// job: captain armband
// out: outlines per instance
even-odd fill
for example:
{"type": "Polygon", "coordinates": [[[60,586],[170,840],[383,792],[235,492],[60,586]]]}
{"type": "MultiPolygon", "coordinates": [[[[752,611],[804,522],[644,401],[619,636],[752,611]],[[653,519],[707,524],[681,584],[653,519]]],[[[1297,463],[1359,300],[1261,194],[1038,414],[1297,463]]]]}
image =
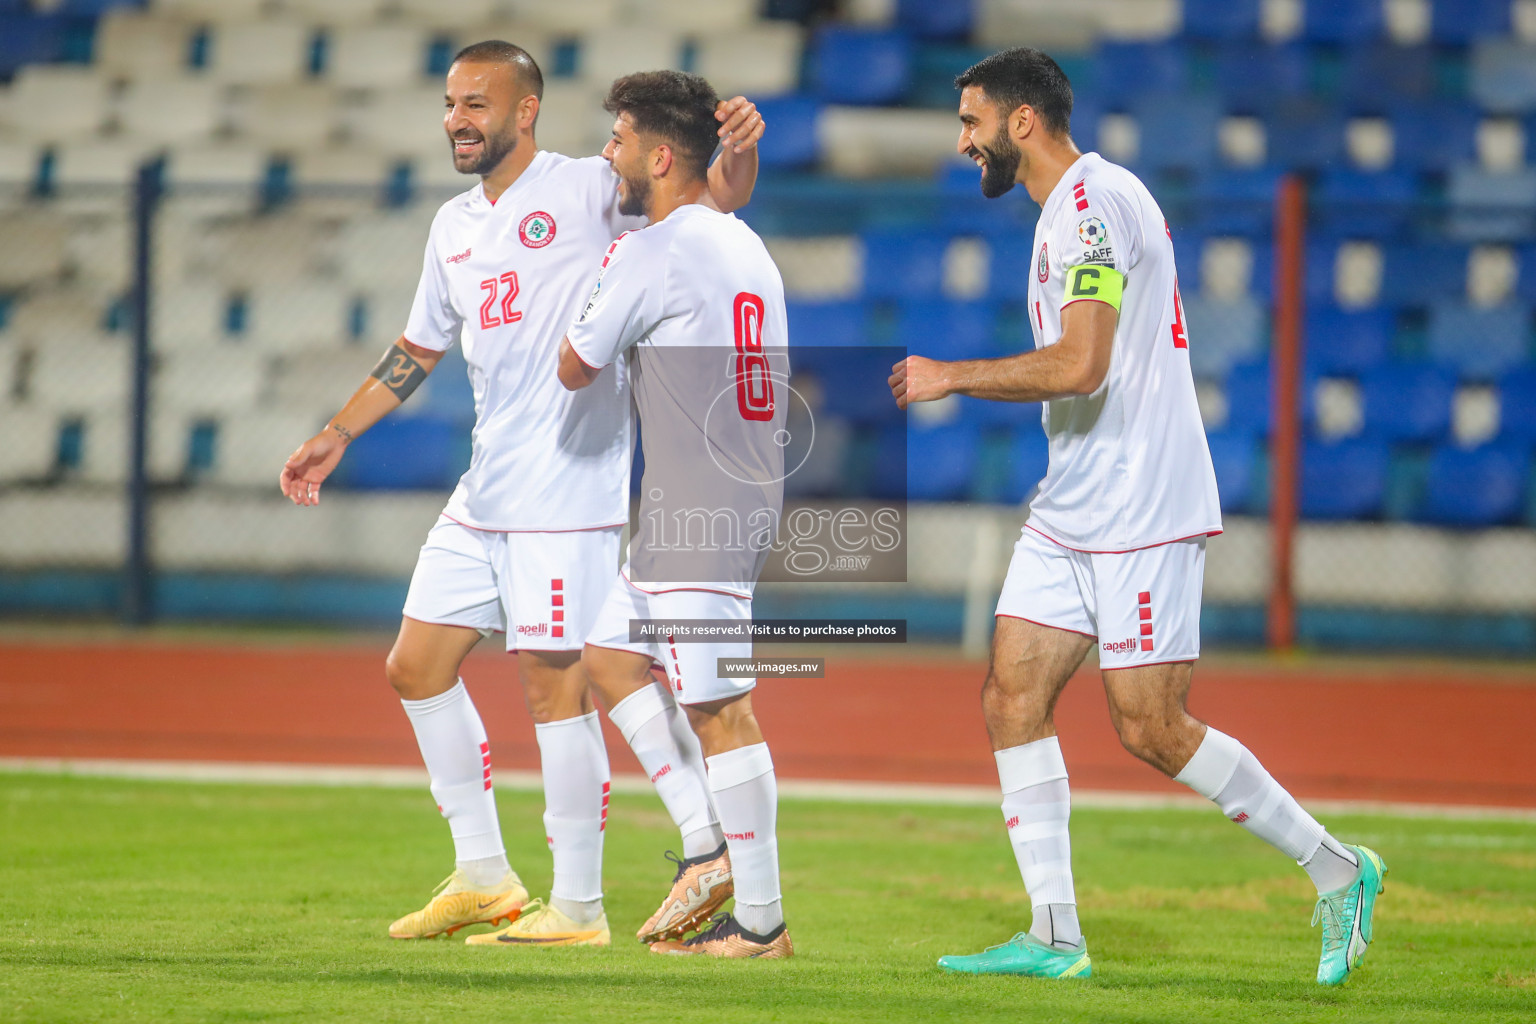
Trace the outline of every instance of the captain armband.
{"type": "Polygon", "coordinates": [[[428,370],[397,342],[384,356],[371,372],[370,376],[381,381],[396,397],[399,401],[404,402],[420,385],[427,378],[428,370]]]}
{"type": "Polygon", "coordinates": [[[1121,306],[1125,275],[1109,266],[1086,264],[1067,268],[1063,303],[1063,307],[1076,301],[1089,300],[1104,302],[1119,311],[1121,306]]]}

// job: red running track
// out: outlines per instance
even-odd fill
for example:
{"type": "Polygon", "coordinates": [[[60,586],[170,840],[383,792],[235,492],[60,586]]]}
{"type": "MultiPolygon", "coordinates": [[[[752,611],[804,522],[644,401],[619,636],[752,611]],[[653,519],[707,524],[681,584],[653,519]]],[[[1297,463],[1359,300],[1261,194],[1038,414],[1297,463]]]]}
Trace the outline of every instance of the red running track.
{"type": "MultiPolygon", "coordinates": [[[[382,673],[384,647],[371,644],[256,647],[151,641],[0,642],[0,756],[238,761],[362,765],[420,765],[411,729],[382,673]]],[[[1197,670],[1191,711],[1244,741],[1286,786],[1302,797],[1536,807],[1536,676],[1528,669],[1450,665],[1329,662],[1310,665],[1210,659],[1197,670]]],[[[984,667],[918,651],[901,660],[832,653],[826,679],[764,681],[756,692],[755,705],[781,777],[991,785],[997,782],[977,702],[984,667]]],[[[1096,672],[1084,671],[1069,685],[1058,707],[1058,725],[1074,786],[1085,789],[1186,793],[1122,751],[1110,727],[1096,672]]],[[[508,656],[476,652],[464,672],[491,736],[495,763],[503,769],[537,769],[537,748],[508,656]]],[[[620,738],[605,722],[616,772],[639,770],[620,738]]]]}

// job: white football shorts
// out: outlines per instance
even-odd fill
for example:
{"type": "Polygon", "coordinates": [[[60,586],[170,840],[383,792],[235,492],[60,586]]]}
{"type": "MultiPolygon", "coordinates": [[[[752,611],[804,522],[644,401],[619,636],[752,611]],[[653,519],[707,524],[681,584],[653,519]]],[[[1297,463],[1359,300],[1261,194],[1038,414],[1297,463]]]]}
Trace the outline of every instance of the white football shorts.
{"type": "Polygon", "coordinates": [[[1015,547],[995,614],[1085,635],[1097,641],[1102,670],[1196,660],[1199,655],[1199,626],[1206,538],[1200,537],[1122,553],[1090,553],[1067,548],[1026,526],[1015,547]]]}
{"type": "Polygon", "coordinates": [[[651,594],[636,588],[622,572],[613,582],[587,641],[592,646],[635,652],[647,656],[666,673],[673,694],[680,704],[697,704],[737,696],[755,688],[755,677],[718,677],[718,658],[747,659],[754,655],[751,640],[718,642],[675,642],[671,637],[635,643],[630,640],[630,619],[709,619],[751,622],[752,599],[722,592],[690,589],[651,594]]]}
{"type": "Polygon", "coordinates": [[[404,616],[424,622],[474,628],[485,634],[505,632],[507,651],[526,650],[555,651],[580,650],[612,583],[619,560],[621,527],[565,532],[500,532],[477,530],[441,515],[421,549],[403,609],[404,616]]]}

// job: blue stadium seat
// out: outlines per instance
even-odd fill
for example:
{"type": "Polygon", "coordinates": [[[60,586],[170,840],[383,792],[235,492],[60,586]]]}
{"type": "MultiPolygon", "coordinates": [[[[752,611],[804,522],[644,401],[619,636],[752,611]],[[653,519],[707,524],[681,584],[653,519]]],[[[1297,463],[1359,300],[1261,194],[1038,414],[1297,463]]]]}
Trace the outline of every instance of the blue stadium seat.
{"type": "Polygon", "coordinates": [[[1194,193],[1200,197],[1193,210],[1195,225],[1207,235],[1266,236],[1272,229],[1274,214],[1274,201],[1281,173],[1273,168],[1254,169],[1217,169],[1197,177],[1194,193]]]}
{"type": "Polygon", "coordinates": [[[868,311],[864,303],[856,300],[821,302],[791,301],[785,303],[790,343],[794,348],[860,346],[870,343],[868,311]]]}
{"type": "Polygon", "coordinates": [[[1481,38],[1507,36],[1511,30],[1511,0],[1435,0],[1432,6],[1431,37],[1436,43],[1465,44],[1481,38]]]}
{"type": "Polygon", "coordinates": [[[1499,385],[1500,411],[1500,428],[1498,436],[1500,440],[1522,443],[1528,446],[1536,443],[1536,367],[1526,366],[1505,375],[1499,385]]]}
{"type": "Polygon", "coordinates": [[[1254,42],[1222,45],[1214,54],[1213,73],[1216,90],[1230,113],[1263,114],[1284,98],[1300,96],[1308,91],[1311,78],[1311,63],[1306,47],[1294,44],[1271,45],[1254,42]]]}
{"type": "Polygon", "coordinates": [[[1131,112],[1138,124],[1140,141],[1138,166],[1149,171],[1200,171],[1216,165],[1218,127],[1222,114],[1219,102],[1213,97],[1184,94],[1149,94],[1137,98],[1131,105],[1131,112]]]}
{"type": "Polygon", "coordinates": [[[1506,172],[1488,172],[1476,167],[1460,166],[1452,170],[1446,194],[1452,207],[1450,230],[1455,237],[1469,242],[1523,242],[1536,233],[1536,167],[1506,172]]]}
{"type": "Polygon", "coordinates": [[[877,426],[896,422],[904,415],[897,407],[887,382],[897,357],[896,350],[885,346],[859,348],[791,350],[791,368],[816,374],[823,383],[823,411],[856,425],[877,426]]]}
{"type": "Polygon", "coordinates": [[[1036,271],[1033,237],[1020,232],[990,234],[986,239],[989,255],[987,297],[992,300],[1026,302],[1030,278],[1036,271]]]}
{"type": "Polygon", "coordinates": [[[1323,377],[1357,376],[1386,361],[1390,353],[1395,329],[1395,316],[1390,309],[1379,307],[1363,310],[1344,310],[1332,305],[1315,304],[1306,309],[1305,357],[1309,371],[1323,377]]]}
{"type": "MultiPolygon", "coordinates": [[[[1270,434],[1272,401],[1271,392],[1271,368],[1268,361],[1238,365],[1231,370],[1224,384],[1224,392],[1228,408],[1228,415],[1224,430],[1229,433],[1241,433],[1264,438],[1270,434]]],[[[1316,378],[1304,371],[1301,392],[1303,422],[1310,422],[1313,415],[1316,378]]]]}
{"type": "Polygon", "coordinates": [[[1183,34],[1190,38],[1200,40],[1247,40],[1257,38],[1261,27],[1261,0],[1183,0],[1183,34]]]}
{"type": "Polygon", "coordinates": [[[996,342],[997,311],[992,304],[984,302],[961,302],[939,299],[907,301],[901,304],[898,316],[896,341],[910,352],[944,360],[954,360],[996,357],[1001,354],[996,342]]]}
{"type": "Polygon", "coordinates": [[[1480,107],[1492,113],[1518,114],[1536,110],[1536,46],[1509,40],[1497,40],[1477,43],[1472,52],[1470,92],[1480,107]]]}
{"type": "Polygon", "coordinates": [[[1376,239],[1392,238],[1401,235],[1410,224],[1416,211],[1418,186],[1414,176],[1406,171],[1368,172],[1344,168],[1326,170],[1320,177],[1312,196],[1316,222],[1321,229],[1346,237],[1376,239]]]}
{"type": "Polygon", "coordinates": [[[1382,272],[1378,303],[1393,309],[1425,309],[1438,297],[1464,295],[1469,255],[1469,247],[1451,243],[1385,243],[1382,247],[1382,272]]]}
{"type": "Polygon", "coordinates": [[[1303,517],[1309,519],[1346,519],[1369,518],[1379,514],[1386,496],[1390,457],[1389,446],[1383,442],[1363,439],[1351,439],[1332,443],[1308,442],[1304,446],[1300,476],[1300,510],[1303,517]]]}
{"type": "Polygon", "coordinates": [[[893,300],[938,297],[942,288],[944,255],[950,240],[947,235],[921,229],[890,228],[869,230],[863,234],[864,252],[863,290],[866,297],[893,300]]]}
{"type": "Polygon", "coordinates": [[[817,95],[827,103],[863,105],[896,104],[904,97],[911,83],[913,55],[912,41],[905,33],[834,26],[825,27],[817,34],[811,59],[812,77],[817,95]]]}
{"type": "Polygon", "coordinates": [[[1026,429],[1033,425],[1038,431],[1041,418],[1041,405],[1037,403],[1022,403],[985,400],[962,396],[960,400],[960,419],[986,430],[998,428],[1026,429]]]}
{"type": "Polygon", "coordinates": [[[1008,472],[1002,496],[1003,500],[1013,503],[1021,502],[1033,492],[1048,471],[1049,453],[1048,440],[1038,422],[1039,406],[1033,405],[1024,408],[1035,411],[1035,423],[1018,427],[1010,435],[1008,472]]]}
{"type": "Polygon", "coordinates": [[[1351,113],[1385,113],[1395,100],[1426,99],[1435,95],[1437,84],[1435,51],[1428,46],[1405,46],[1384,42],[1373,42],[1346,48],[1339,71],[1338,98],[1351,113]]]}
{"type": "Polygon", "coordinates": [[[877,498],[891,499],[903,497],[916,501],[958,501],[967,497],[978,465],[982,440],[980,432],[971,425],[959,422],[928,427],[909,416],[904,425],[888,427],[879,437],[871,490],[877,498]]]}
{"type": "Polygon", "coordinates": [[[65,49],[66,19],[57,15],[33,15],[19,13],[0,13],[0,79],[9,79],[17,69],[27,64],[53,62],[63,59],[65,49]]]}
{"type": "Polygon", "coordinates": [[[759,158],[763,168],[803,168],[815,164],[820,156],[816,133],[816,122],[820,112],[820,105],[815,98],[803,95],[778,96],[758,99],[756,104],[765,124],[773,126],[764,135],[758,146],[759,158]]]}
{"type": "Polygon", "coordinates": [[[1387,116],[1393,132],[1393,165],[1404,170],[1444,173],[1456,165],[1476,161],[1476,138],[1479,114],[1475,107],[1460,100],[1429,99],[1394,102],[1388,107],[1387,116]]]}
{"type": "Polygon", "coordinates": [[[75,16],[95,17],[111,9],[119,7],[142,7],[146,5],[144,0],[62,0],[53,8],[57,13],[75,16]]]}
{"type": "Polygon", "coordinates": [[[1420,364],[1388,364],[1377,367],[1361,376],[1360,385],[1364,416],[1364,434],[1382,440],[1425,443],[1438,442],[1450,434],[1456,382],[1452,374],[1436,366],[1420,364]]]}
{"type": "Polygon", "coordinates": [[[896,0],[896,25],[912,32],[916,37],[924,39],[963,39],[969,36],[974,22],[974,0],[947,0],[941,3],[935,3],[930,0],[896,0]]]}
{"type": "Polygon", "coordinates": [[[348,456],[337,469],[342,486],[358,490],[449,490],[468,465],[470,446],[469,431],[448,420],[430,416],[391,416],[381,421],[350,445],[348,456]]]}
{"type": "Polygon", "coordinates": [[[1221,507],[1226,512],[1239,513],[1252,509],[1257,495],[1258,442],[1254,435],[1240,432],[1225,431],[1207,436],[1207,440],[1216,476],[1221,507]]]}
{"type": "Polygon", "coordinates": [[[1383,0],[1305,0],[1304,9],[1303,36],[1307,41],[1336,44],[1362,42],[1379,38],[1384,34],[1383,0]]]}
{"type": "Polygon", "coordinates": [[[1100,45],[1094,59],[1093,72],[1095,97],[1109,109],[1123,109],[1146,93],[1177,93],[1186,91],[1189,84],[1190,73],[1188,56],[1184,47],[1176,42],[1107,42],[1100,45]]]}
{"type": "Polygon", "coordinates": [[[1435,450],[1429,462],[1422,518],[1430,522],[1459,527],[1484,527],[1513,522],[1518,518],[1524,501],[1531,453],[1527,445],[1491,444],[1472,449],[1464,449],[1451,445],[1442,445],[1435,450]]]}
{"type": "MultiPolygon", "coordinates": [[[[1341,245],[1346,239],[1342,233],[1326,232],[1320,230],[1308,233],[1304,249],[1303,285],[1307,302],[1330,302],[1334,300],[1337,256],[1341,245]]],[[[1273,251],[1271,247],[1269,269],[1273,271],[1273,251]]]]}
{"type": "Polygon", "coordinates": [[[1522,305],[1508,304],[1496,307],[1475,307],[1457,302],[1436,304],[1431,311],[1428,335],[1428,350],[1431,358],[1468,379],[1490,379],[1528,360],[1530,356],[1530,310],[1522,305]]]}
{"type": "Polygon", "coordinates": [[[1345,116],[1336,103],[1307,98],[1279,101],[1266,118],[1267,148],[1269,160],[1274,165],[1303,170],[1318,171],[1343,162],[1345,154],[1345,116]]]}
{"type": "Polygon", "coordinates": [[[1252,362],[1263,354],[1268,331],[1266,314],[1256,301],[1247,296],[1232,300],[1212,300],[1198,293],[1184,292],[1181,296],[1186,316],[1191,367],[1197,379],[1223,380],[1234,365],[1252,362]]]}

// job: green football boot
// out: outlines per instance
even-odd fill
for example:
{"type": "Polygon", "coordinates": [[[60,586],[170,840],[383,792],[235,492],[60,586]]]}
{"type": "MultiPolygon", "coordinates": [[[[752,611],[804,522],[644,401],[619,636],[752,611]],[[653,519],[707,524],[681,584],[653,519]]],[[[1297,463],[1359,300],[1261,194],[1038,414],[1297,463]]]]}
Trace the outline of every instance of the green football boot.
{"type": "Polygon", "coordinates": [[[1091,976],[1091,961],[1084,941],[1074,948],[1063,950],[1041,942],[1028,932],[1020,932],[1007,942],[993,946],[978,954],[943,956],[937,962],[939,967],[947,971],[971,974],[995,974],[1045,978],[1087,978],[1091,976]]]}
{"type": "Polygon", "coordinates": [[[1360,963],[1372,939],[1372,921],[1376,898],[1384,889],[1383,879],[1388,869],[1379,855],[1366,847],[1345,845],[1359,859],[1359,871],[1350,885],[1319,896],[1312,920],[1313,927],[1321,922],[1323,930],[1321,955],[1317,975],[1317,983],[1327,985],[1340,985],[1360,963]]]}

